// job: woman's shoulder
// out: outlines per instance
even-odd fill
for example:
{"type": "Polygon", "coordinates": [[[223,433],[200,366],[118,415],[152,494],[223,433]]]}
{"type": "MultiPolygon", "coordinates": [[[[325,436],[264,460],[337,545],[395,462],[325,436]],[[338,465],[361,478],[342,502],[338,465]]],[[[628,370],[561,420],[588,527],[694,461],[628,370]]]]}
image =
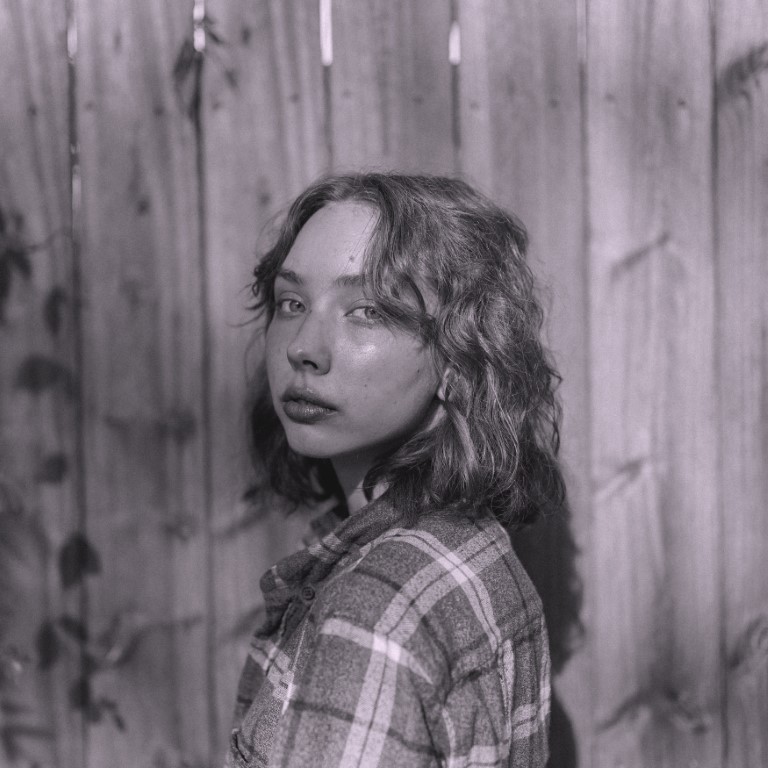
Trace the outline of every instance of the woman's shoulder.
{"type": "Polygon", "coordinates": [[[542,611],[540,599],[513,550],[508,535],[492,516],[473,517],[438,513],[424,516],[413,526],[391,529],[361,549],[356,558],[330,580],[323,591],[322,600],[326,613],[342,617],[377,634],[436,649],[453,665],[459,655],[466,656],[468,649],[475,649],[471,664],[496,653],[501,644],[533,625],[542,625],[542,611]]]}
{"type": "Polygon", "coordinates": [[[538,597],[512,547],[508,533],[490,513],[474,515],[446,512],[438,512],[420,517],[413,526],[393,529],[372,542],[359,563],[365,567],[383,569],[397,575],[405,588],[416,577],[444,580],[447,586],[453,586],[465,591],[472,585],[477,589],[496,586],[508,588],[507,601],[516,596],[523,602],[528,598],[538,603],[538,597]]]}

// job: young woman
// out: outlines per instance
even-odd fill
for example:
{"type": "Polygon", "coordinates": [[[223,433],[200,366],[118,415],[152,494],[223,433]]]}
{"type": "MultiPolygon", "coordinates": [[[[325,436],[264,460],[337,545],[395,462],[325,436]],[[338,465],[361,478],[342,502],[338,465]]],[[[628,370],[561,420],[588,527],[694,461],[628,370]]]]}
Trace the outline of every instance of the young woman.
{"type": "Polygon", "coordinates": [[[559,410],[554,392],[558,379],[539,337],[543,317],[525,255],[526,236],[521,224],[460,180],[374,173],[331,177],[314,184],[294,202],[272,248],[255,269],[255,310],[265,315],[268,400],[255,406],[251,417],[254,443],[273,490],[296,503],[334,497],[339,505],[316,524],[318,540],[270,568],[261,581],[268,616],[254,636],[240,685],[227,766],[545,766],[550,693],[547,639],[540,600],[512,550],[506,528],[524,525],[563,502],[564,488],[557,462],[559,410]]]}

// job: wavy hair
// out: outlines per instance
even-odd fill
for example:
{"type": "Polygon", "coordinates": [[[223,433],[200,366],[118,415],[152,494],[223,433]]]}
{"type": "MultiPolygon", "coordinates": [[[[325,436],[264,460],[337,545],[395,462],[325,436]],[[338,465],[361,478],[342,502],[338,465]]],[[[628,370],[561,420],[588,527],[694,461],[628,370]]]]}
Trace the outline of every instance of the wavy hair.
{"type": "MultiPolygon", "coordinates": [[[[525,258],[527,235],[521,222],[459,179],[389,173],[362,173],[326,177],[313,184],[293,202],[274,242],[255,268],[251,289],[254,299],[250,309],[270,322],[275,309],[274,282],[282,264],[303,225],[317,210],[333,202],[352,201],[369,205],[379,214],[364,257],[363,274],[366,291],[387,323],[419,335],[431,349],[440,368],[448,371],[444,418],[418,432],[371,467],[363,483],[368,495],[379,482],[407,521],[434,510],[489,508],[505,526],[514,528],[534,521],[538,515],[563,507],[566,489],[558,463],[560,406],[555,391],[561,380],[540,337],[544,317],[534,278],[525,258]],[[425,290],[435,297],[433,313],[428,312],[425,290]]],[[[273,407],[265,380],[257,386],[249,417],[250,444],[255,463],[265,469],[271,489],[295,503],[342,495],[329,461],[301,457],[291,450],[273,407]]],[[[254,485],[245,495],[254,497],[260,489],[254,485]]]]}

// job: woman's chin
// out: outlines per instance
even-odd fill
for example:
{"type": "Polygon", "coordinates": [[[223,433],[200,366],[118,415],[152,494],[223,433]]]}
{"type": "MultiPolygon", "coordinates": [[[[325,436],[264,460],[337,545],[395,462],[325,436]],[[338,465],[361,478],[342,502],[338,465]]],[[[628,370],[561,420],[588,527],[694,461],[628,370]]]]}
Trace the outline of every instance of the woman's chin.
{"type": "Polygon", "coordinates": [[[301,456],[312,459],[332,459],[338,452],[334,450],[327,439],[320,439],[319,436],[315,436],[304,434],[297,434],[292,430],[290,431],[286,430],[288,444],[293,452],[301,456]]]}

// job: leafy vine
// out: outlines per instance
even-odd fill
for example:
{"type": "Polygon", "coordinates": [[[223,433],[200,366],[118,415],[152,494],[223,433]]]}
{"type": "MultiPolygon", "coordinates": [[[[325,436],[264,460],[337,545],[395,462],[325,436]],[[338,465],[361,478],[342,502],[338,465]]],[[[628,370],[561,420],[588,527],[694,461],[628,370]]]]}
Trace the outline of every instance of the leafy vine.
{"type": "MultiPolygon", "coordinates": [[[[0,750],[11,762],[23,756],[23,738],[51,739],[49,729],[29,722],[32,712],[13,697],[20,678],[35,662],[40,670],[49,670],[67,653],[80,661],[80,675],[68,686],[69,705],[93,723],[111,720],[118,729],[125,730],[125,722],[115,701],[94,695],[92,679],[99,671],[125,660],[130,644],[118,639],[120,622],[115,622],[95,640],[91,640],[87,627],[80,619],[66,612],[56,617],[45,619],[38,628],[35,643],[36,660],[30,652],[4,642],[3,623],[0,623],[0,750]]],[[[20,279],[29,282],[33,276],[32,253],[46,247],[51,238],[38,245],[27,245],[24,236],[24,218],[19,212],[0,209],[0,326],[6,324],[8,304],[16,281],[20,279]]],[[[36,397],[55,390],[70,399],[76,394],[76,380],[72,371],[56,359],[33,351],[21,360],[13,378],[13,387],[36,397]]],[[[60,583],[63,591],[79,586],[87,576],[98,575],[101,571],[101,559],[97,550],[82,532],[74,532],[61,545],[56,553],[60,583]]],[[[20,493],[12,490],[7,478],[0,478],[0,527],[31,533],[36,524],[26,514],[20,493]]],[[[60,334],[69,298],[62,286],[53,286],[46,295],[41,308],[43,324],[54,339],[60,334]]],[[[32,477],[37,484],[61,484],[69,472],[69,459],[65,453],[55,451],[43,456],[32,477]]],[[[13,607],[0,605],[1,619],[10,620],[13,616],[13,607]]],[[[3,546],[11,548],[18,534],[3,537],[3,546]]],[[[0,568],[0,579],[7,583],[9,575],[0,568]]],[[[9,554],[18,557],[19,552],[9,550],[9,554]]],[[[42,532],[34,530],[34,534],[44,538],[42,532]]]]}

